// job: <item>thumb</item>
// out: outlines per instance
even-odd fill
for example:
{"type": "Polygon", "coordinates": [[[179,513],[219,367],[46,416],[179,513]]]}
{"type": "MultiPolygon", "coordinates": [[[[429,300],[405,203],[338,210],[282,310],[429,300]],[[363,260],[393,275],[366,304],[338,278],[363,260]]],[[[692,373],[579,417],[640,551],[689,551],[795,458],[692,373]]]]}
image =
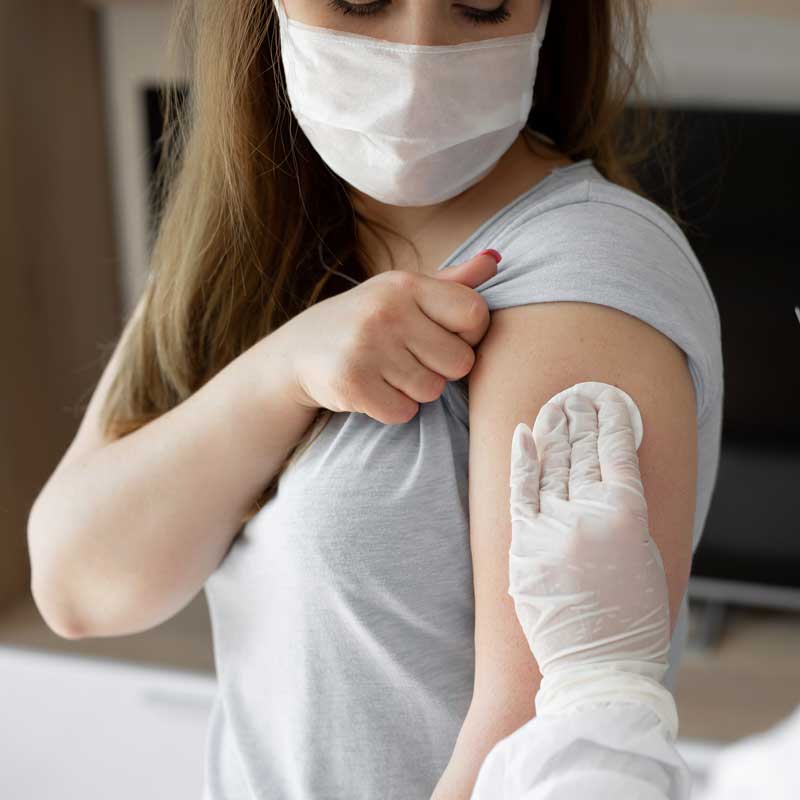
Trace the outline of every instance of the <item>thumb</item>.
{"type": "Polygon", "coordinates": [[[510,494],[510,506],[512,522],[519,519],[527,519],[539,513],[539,461],[536,447],[531,429],[520,421],[513,432],[511,451],[510,494]]]}
{"type": "Polygon", "coordinates": [[[434,277],[438,279],[455,281],[474,288],[480,285],[497,273],[497,265],[501,259],[501,255],[495,250],[484,250],[463,263],[449,266],[437,272],[434,277]]]}

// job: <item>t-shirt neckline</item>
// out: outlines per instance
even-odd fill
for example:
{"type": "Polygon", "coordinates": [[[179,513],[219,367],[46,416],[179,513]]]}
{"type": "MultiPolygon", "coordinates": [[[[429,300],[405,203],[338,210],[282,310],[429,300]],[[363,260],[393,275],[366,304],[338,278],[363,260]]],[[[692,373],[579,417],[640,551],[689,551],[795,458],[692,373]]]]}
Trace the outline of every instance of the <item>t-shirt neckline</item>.
{"type": "Polygon", "coordinates": [[[554,178],[565,174],[580,167],[591,165],[592,158],[585,158],[571,164],[561,167],[555,167],[540,180],[508,203],[482,223],[436,267],[436,272],[448,266],[476,240],[498,221],[509,213],[516,206],[524,201],[529,197],[539,191],[554,178]]]}

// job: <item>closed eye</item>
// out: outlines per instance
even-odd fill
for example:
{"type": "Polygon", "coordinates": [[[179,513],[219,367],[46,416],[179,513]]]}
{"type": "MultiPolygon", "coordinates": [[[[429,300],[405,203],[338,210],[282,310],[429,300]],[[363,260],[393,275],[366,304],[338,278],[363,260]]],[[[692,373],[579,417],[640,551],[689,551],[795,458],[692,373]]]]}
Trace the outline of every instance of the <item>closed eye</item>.
{"type": "MultiPolygon", "coordinates": [[[[458,4],[462,17],[474,24],[481,24],[485,23],[496,24],[504,22],[511,17],[506,7],[508,0],[503,0],[499,6],[494,9],[486,10],[479,9],[463,4],[458,4]]],[[[363,3],[352,3],[345,0],[328,0],[328,5],[335,10],[345,15],[350,14],[357,16],[369,16],[379,13],[391,4],[391,0],[375,0],[363,3]]]]}

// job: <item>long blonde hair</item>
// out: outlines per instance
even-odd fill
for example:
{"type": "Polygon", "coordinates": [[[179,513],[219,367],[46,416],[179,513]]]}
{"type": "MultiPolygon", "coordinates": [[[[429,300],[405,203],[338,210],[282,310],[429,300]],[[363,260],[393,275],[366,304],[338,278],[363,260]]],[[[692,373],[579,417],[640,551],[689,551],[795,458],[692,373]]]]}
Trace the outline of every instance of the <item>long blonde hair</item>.
{"type": "MultiPolygon", "coordinates": [[[[155,188],[157,223],[143,308],[122,351],[122,359],[101,414],[106,435],[116,439],[136,430],[188,398],[238,355],[315,302],[343,291],[372,274],[366,256],[358,248],[357,223],[384,228],[356,214],[344,183],[328,169],[299,129],[288,104],[279,52],[278,23],[271,0],[178,0],[170,38],[172,59],[188,52],[191,68],[189,91],[184,102],[180,86],[171,85],[162,90],[165,124],[155,188]]],[[[645,7],[636,0],[574,0],[553,3],[538,68],[535,101],[528,125],[552,139],[559,151],[575,160],[589,157],[606,178],[642,194],[630,168],[669,141],[664,118],[639,105],[635,126],[622,126],[623,110],[641,75],[650,73],[646,58],[645,7]]],[[[284,469],[319,433],[333,413],[321,408],[310,428],[291,451],[242,522],[250,520],[271,496],[284,469]]],[[[659,156],[669,172],[669,156],[659,156]]]]}

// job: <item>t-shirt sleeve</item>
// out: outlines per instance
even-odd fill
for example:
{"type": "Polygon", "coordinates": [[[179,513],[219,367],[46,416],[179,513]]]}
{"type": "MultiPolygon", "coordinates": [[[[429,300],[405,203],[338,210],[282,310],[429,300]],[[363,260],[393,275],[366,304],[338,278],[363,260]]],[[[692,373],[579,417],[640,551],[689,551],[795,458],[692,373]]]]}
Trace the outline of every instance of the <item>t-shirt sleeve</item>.
{"type": "Polygon", "coordinates": [[[685,353],[696,392],[698,423],[718,400],[723,378],[720,323],[716,302],[702,268],[680,228],[656,205],[623,188],[602,199],[593,196],[590,181],[587,189],[579,200],[526,210],[493,235],[492,241],[481,245],[498,249],[502,255],[497,274],[476,288],[487,303],[490,311],[524,304],[559,301],[581,301],[613,307],[641,319],[674,341],[685,353]]]}

